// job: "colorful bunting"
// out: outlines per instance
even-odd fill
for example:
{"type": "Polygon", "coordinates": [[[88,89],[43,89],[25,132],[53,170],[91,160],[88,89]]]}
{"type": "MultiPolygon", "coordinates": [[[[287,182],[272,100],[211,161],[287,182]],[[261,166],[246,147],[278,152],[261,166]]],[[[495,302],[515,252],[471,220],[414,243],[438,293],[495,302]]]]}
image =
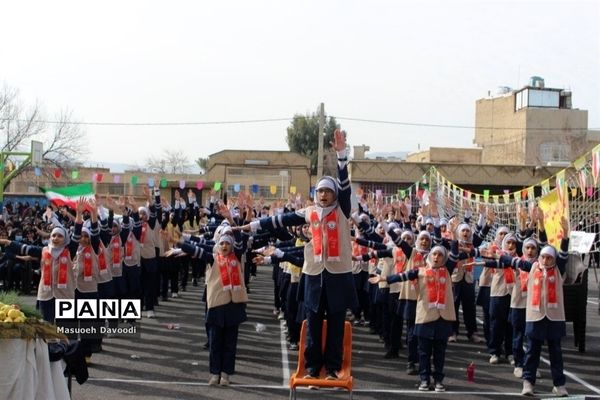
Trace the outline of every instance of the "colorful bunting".
{"type": "Polygon", "coordinates": [[[297,189],[296,186],[290,186],[290,193],[292,194],[296,194],[297,189]]]}
{"type": "Polygon", "coordinates": [[[547,179],[541,182],[542,191],[542,195],[545,195],[549,193],[550,189],[549,183],[549,179],[547,179]]]}
{"type": "Polygon", "coordinates": [[[252,193],[257,194],[259,191],[259,185],[255,184],[253,184],[252,186],[251,184],[251,189],[252,193]]]}
{"type": "Polygon", "coordinates": [[[179,180],[179,188],[183,190],[186,186],[186,181],[184,180],[179,180]]]}
{"type": "Polygon", "coordinates": [[[131,184],[133,185],[137,185],[138,181],[138,177],[136,175],[132,175],[131,178],[131,184]]]}
{"type": "Polygon", "coordinates": [[[77,179],[79,175],[79,172],[77,170],[73,170],[75,171],[72,171],[71,176],[72,179],[77,179]]]}
{"type": "Polygon", "coordinates": [[[113,178],[113,182],[118,184],[119,182],[120,184],[121,179],[121,175],[114,175],[113,178]]]}
{"type": "Polygon", "coordinates": [[[273,196],[274,195],[277,193],[277,186],[275,185],[270,185],[270,192],[273,196]]]}
{"type": "Polygon", "coordinates": [[[62,173],[60,168],[55,168],[54,171],[54,177],[58,179],[59,178],[60,178],[62,173]]]}
{"type": "Polygon", "coordinates": [[[202,180],[198,180],[196,183],[196,187],[198,190],[202,190],[204,186],[204,181],[202,180]]]}
{"type": "Polygon", "coordinates": [[[594,185],[597,185],[598,178],[600,174],[600,150],[597,145],[593,150],[592,155],[592,174],[594,182],[594,185]]]}
{"type": "Polygon", "coordinates": [[[239,183],[235,183],[237,184],[234,184],[234,191],[237,193],[239,193],[241,188],[241,185],[239,183]]]}
{"type": "Polygon", "coordinates": [[[215,181],[213,189],[216,191],[220,191],[222,183],[219,181],[215,181]]]}
{"type": "Polygon", "coordinates": [[[166,178],[162,178],[160,181],[160,187],[163,188],[167,187],[168,182],[166,178]]]}
{"type": "Polygon", "coordinates": [[[150,187],[154,187],[155,182],[154,178],[150,177],[147,180],[147,185],[150,187]]]}
{"type": "Polygon", "coordinates": [[[38,177],[41,176],[41,168],[39,167],[35,167],[34,172],[36,177],[37,175],[38,177]]]}
{"type": "Polygon", "coordinates": [[[489,198],[490,193],[491,192],[487,189],[483,191],[483,201],[487,203],[489,198]]]}
{"type": "Polygon", "coordinates": [[[585,169],[581,169],[578,173],[578,181],[580,189],[582,194],[586,192],[587,182],[587,172],[585,169]]]}
{"type": "Polygon", "coordinates": [[[564,202],[565,196],[565,171],[564,169],[560,171],[559,171],[556,176],[556,188],[559,201],[564,202]]]}

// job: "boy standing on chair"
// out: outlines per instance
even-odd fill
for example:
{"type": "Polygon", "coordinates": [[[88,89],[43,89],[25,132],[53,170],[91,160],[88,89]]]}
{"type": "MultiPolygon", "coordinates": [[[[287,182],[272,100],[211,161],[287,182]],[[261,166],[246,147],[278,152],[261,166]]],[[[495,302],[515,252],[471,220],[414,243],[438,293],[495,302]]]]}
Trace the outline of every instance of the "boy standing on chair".
{"type": "Polygon", "coordinates": [[[342,367],[344,327],[346,310],[356,308],[357,298],[352,271],[352,252],[349,220],[351,211],[351,190],[348,176],[345,133],[336,129],[332,146],[337,153],[338,163],[338,179],[328,176],[321,177],[316,186],[315,204],[299,211],[263,218],[240,228],[255,231],[259,228],[272,230],[286,226],[295,226],[309,224],[313,240],[307,245],[305,263],[302,271],[305,279],[303,298],[308,328],[305,352],[305,367],[308,374],[305,378],[319,378],[321,369],[325,367],[326,379],[338,379],[337,374],[342,367]],[[322,325],[327,318],[326,342],[324,352],[322,348],[322,325]]]}

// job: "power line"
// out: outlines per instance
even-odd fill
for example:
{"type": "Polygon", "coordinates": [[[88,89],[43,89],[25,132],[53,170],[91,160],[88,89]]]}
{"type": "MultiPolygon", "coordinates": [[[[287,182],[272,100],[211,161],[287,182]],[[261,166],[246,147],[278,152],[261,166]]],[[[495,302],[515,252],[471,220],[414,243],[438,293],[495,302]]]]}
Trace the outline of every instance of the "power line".
{"type": "MultiPolygon", "coordinates": [[[[89,122],[67,121],[43,120],[29,120],[13,118],[0,118],[0,122],[20,122],[90,126],[121,126],[125,127],[134,126],[138,127],[141,126],[191,126],[214,125],[243,124],[262,123],[292,121],[294,117],[286,118],[274,118],[239,120],[207,121],[189,122],[89,122]]],[[[348,121],[405,126],[432,128],[459,129],[503,130],[532,131],[564,131],[567,129],[561,128],[540,128],[504,127],[480,127],[469,125],[437,124],[417,122],[382,120],[328,115],[328,117],[332,117],[342,121],[348,121]]],[[[580,128],[576,129],[570,129],[570,131],[578,131],[599,130],[600,128],[580,128]]]]}

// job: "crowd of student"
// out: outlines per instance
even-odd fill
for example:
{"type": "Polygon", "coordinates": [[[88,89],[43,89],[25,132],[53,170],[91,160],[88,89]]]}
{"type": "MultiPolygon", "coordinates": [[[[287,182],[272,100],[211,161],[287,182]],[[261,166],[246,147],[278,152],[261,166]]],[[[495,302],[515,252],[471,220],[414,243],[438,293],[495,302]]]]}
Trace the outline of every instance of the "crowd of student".
{"type": "MultiPolygon", "coordinates": [[[[226,202],[212,197],[207,208],[198,205],[192,195],[185,202],[178,191],[172,204],[162,202],[158,188],[146,189],[147,203],[139,207],[133,199],[78,201],[75,214],[47,211],[38,217],[48,225],[36,227],[41,238],[48,237],[48,242],[27,242],[10,236],[0,239],[8,257],[39,265],[38,304],[45,319],[54,322],[54,301],[63,298],[141,298],[148,319],[154,317],[155,306],[168,299],[169,286],[173,298],[186,286],[190,259],[196,278],[205,274],[205,327],[208,338],[210,385],[229,385],[235,363],[239,325],[245,321],[250,279],[257,264],[273,265],[274,313],[286,321],[290,350],[298,349],[301,321],[307,320],[305,352],[307,379],[337,379],[342,364],[344,324],[349,311],[355,326],[366,326],[371,333],[379,335],[386,348],[384,358],[397,358],[404,346],[408,355],[407,374],[420,376],[419,390],[444,391],[444,360],[447,343],[459,340],[459,310],[461,306],[467,339],[488,348],[490,365],[505,361],[514,365],[514,376],[523,380],[522,395],[533,395],[542,344],[548,342],[554,394],[567,396],[560,343],[565,331],[562,285],[567,256],[569,225],[562,219],[563,239],[559,250],[547,245],[544,230],[544,216],[540,209],[519,209],[519,232],[497,225],[493,211],[481,208],[476,219],[465,202],[463,217],[439,218],[435,197],[414,213],[405,202],[383,205],[359,196],[359,209],[352,212],[344,133],[336,130],[333,146],[338,156],[338,177],[323,177],[317,182],[314,202],[295,199],[269,210],[244,193],[226,202]],[[483,338],[477,333],[476,304],[482,307],[484,317],[483,338]],[[324,318],[328,320],[325,349],[320,345],[324,318]],[[477,265],[484,269],[477,283],[473,274],[477,265]],[[495,241],[484,242],[490,231],[495,232],[495,241]]],[[[88,355],[101,349],[101,340],[85,342],[88,355]]]]}

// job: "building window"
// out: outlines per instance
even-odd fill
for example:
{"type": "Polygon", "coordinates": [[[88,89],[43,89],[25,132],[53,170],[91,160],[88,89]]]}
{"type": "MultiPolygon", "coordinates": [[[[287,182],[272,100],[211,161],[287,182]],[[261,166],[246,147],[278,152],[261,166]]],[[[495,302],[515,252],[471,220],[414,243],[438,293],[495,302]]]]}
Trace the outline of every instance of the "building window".
{"type": "Polygon", "coordinates": [[[567,161],[569,161],[569,149],[568,145],[562,143],[556,142],[546,142],[541,144],[540,143],[539,153],[539,157],[542,162],[567,161]]]}

